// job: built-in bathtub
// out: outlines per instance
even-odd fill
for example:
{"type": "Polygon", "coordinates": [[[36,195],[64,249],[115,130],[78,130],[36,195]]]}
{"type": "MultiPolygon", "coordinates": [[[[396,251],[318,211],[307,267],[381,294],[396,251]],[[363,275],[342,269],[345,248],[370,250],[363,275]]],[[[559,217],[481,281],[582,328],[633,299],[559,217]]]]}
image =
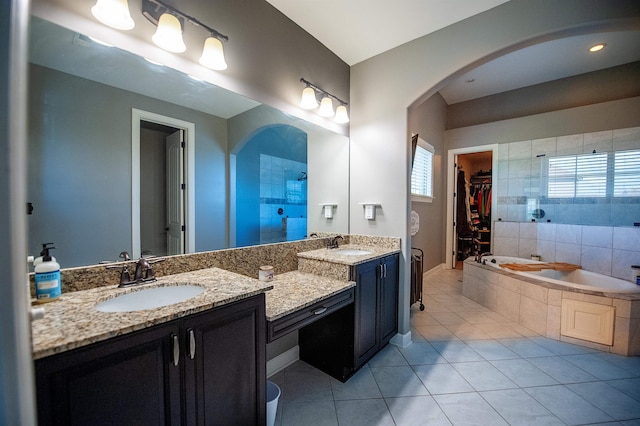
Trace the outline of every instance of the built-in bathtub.
{"type": "MultiPolygon", "coordinates": [[[[580,269],[571,271],[565,270],[543,269],[540,271],[524,272],[518,271],[509,271],[517,274],[572,288],[587,290],[606,293],[640,293],[640,286],[632,282],[580,269]]],[[[482,258],[484,264],[498,268],[502,268],[503,264],[543,264],[544,262],[505,256],[486,256],[482,258]]]]}
{"type": "Polygon", "coordinates": [[[484,256],[482,265],[470,258],[465,261],[463,272],[463,294],[469,298],[521,325],[544,336],[628,356],[640,355],[640,287],[633,283],[583,270],[565,271],[547,269],[537,272],[517,272],[500,267],[505,263],[540,263],[532,260],[503,256],[484,256]]]}

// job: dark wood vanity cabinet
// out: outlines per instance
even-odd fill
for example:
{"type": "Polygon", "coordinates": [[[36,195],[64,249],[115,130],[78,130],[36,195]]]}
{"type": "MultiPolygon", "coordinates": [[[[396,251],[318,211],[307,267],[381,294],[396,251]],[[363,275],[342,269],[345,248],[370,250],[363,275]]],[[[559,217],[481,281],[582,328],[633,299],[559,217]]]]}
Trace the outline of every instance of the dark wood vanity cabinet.
{"type": "Polygon", "coordinates": [[[383,347],[385,346],[397,331],[398,287],[398,255],[392,255],[377,261],[369,262],[355,267],[355,278],[357,285],[355,311],[355,349],[356,363],[358,367],[364,364],[383,347]]]}
{"type": "Polygon", "coordinates": [[[398,291],[399,282],[398,275],[398,255],[394,254],[352,267],[351,278],[356,282],[354,303],[301,329],[299,333],[300,359],[344,382],[386,345],[397,331],[398,291]]]}
{"type": "Polygon", "coordinates": [[[251,298],[71,351],[35,361],[36,376],[38,421],[40,425],[177,425],[184,424],[249,425],[264,424],[266,416],[266,375],[264,294],[251,298]]]}

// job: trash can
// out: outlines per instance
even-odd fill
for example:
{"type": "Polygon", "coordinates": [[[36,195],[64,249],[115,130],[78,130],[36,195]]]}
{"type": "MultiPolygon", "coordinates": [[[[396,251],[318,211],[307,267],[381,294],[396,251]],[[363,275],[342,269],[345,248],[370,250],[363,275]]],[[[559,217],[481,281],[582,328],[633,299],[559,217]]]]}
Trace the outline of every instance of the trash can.
{"type": "Polygon", "coordinates": [[[281,393],[280,388],[276,384],[271,381],[267,380],[267,384],[266,399],[267,403],[266,416],[266,426],[274,426],[277,411],[278,403],[279,398],[281,393]]]}

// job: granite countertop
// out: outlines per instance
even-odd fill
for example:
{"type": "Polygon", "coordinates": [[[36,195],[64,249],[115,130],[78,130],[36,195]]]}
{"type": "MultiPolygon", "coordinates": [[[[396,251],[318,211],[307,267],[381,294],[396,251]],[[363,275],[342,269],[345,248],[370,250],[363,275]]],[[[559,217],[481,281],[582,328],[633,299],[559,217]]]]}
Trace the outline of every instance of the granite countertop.
{"type": "Polygon", "coordinates": [[[331,249],[325,248],[298,253],[298,257],[348,265],[356,265],[392,254],[401,252],[399,248],[393,248],[367,245],[349,244],[345,244],[336,249],[331,249]],[[357,255],[350,255],[340,254],[340,250],[362,250],[371,252],[367,254],[357,255]]]}
{"type": "Polygon", "coordinates": [[[345,281],[324,277],[318,275],[296,271],[286,273],[275,275],[271,283],[274,288],[266,293],[266,316],[268,321],[273,321],[325,299],[353,287],[357,284],[352,281],[345,281]]]}
{"type": "Polygon", "coordinates": [[[161,277],[156,282],[128,288],[118,288],[114,286],[101,287],[82,291],[63,293],[58,300],[41,305],[45,310],[45,318],[32,322],[32,340],[33,358],[37,359],[145,328],[250,297],[269,290],[273,287],[271,282],[264,282],[218,268],[211,268],[161,277]],[[167,306],[143,311],[112,313],[96,311],[95,305],[105,300],[127,293],[153,287],[173,285],[188,284],[204,287],[205,291],[201,294],[185,301],[167,306]]]}

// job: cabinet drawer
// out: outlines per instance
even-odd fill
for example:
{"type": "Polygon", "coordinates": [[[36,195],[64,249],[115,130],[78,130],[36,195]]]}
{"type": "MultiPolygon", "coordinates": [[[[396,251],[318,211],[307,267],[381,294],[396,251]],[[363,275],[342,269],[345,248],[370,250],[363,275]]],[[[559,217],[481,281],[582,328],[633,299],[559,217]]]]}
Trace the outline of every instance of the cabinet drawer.
{"type": "Polygon", "coordinates": [[[270,342],[290,332],[298,329],[334,312],[339,309],[354,302],[354,289],[351,288],[347,290],[285,316],[274,321],[268,322],[267,333],[267,342],[270,342]]]}

